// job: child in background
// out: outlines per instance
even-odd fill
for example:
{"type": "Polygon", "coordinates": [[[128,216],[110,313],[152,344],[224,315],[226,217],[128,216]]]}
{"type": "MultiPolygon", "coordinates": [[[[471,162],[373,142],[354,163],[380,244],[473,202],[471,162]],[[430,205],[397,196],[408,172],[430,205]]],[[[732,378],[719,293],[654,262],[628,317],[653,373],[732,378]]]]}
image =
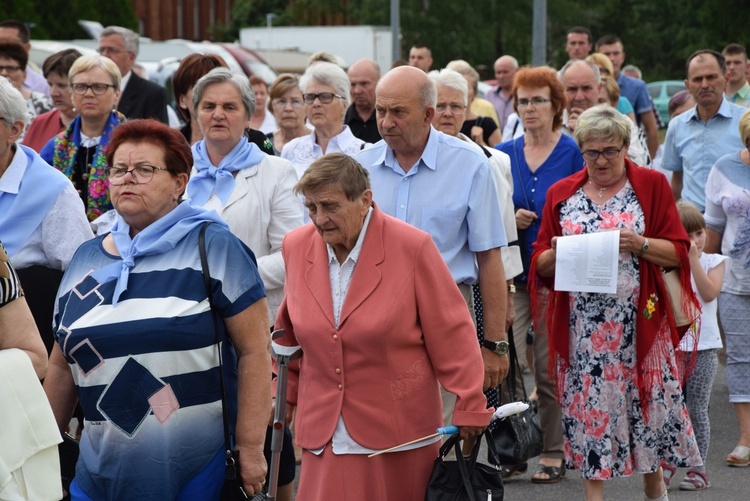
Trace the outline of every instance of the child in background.
{"type": "MultiPolygon", "coordinates": [[[[717,254],[707,254],[703,252],[707,238],[705,221],[702,214],[694,205],[681,201],[677,205],[681,221],[691,240],[691,247],[689,253],[693,287],[702,306],[702,313],[697,324],[698,344],[695,354],[694,367],[684,384],[685,399],[704,466],[690,468],[678,488],[689,491],[704,490],[710,486],[705,466],[710,437],[709,410],[709,401],[718,364],[717,352],[722,347],[717,316],[717,297],[721,289],[725,274],[731,266],[731,258],[717,254]]],[[[687,359],[694,353],[694,336],[684,336],[677,352],[687,359]]],[[[666,485],[677,470],[674,466],[662,464],[666,485]]]]}

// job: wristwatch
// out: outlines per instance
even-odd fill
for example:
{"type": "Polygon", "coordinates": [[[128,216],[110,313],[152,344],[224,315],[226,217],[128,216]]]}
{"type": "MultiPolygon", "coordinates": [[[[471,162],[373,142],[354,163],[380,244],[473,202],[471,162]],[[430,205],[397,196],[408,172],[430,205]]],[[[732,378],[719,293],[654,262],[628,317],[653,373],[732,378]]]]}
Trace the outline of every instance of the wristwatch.
{"type": "Polygon", "coordinates": [[[482,345],[482,346],[494,352],[499,355],[504,355],[508,353],[509,349],[509,345],[508,341],[491,341],[484,339],[482,345]]]}
{"type": "Polygon", "coordinates": [[[649,249],[649,243],[648,238],[645,238],[644,236],[644,243],[639,254],[638,255],[639,257],[645,254],[649,249]]]}

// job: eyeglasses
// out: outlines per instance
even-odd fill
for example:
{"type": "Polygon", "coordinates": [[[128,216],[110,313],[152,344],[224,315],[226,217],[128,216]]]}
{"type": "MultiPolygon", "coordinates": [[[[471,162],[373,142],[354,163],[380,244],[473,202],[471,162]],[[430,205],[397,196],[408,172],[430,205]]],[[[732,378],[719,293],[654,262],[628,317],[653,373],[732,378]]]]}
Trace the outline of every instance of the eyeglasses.
{"type": "Polygon", "coordinates": [[[586,161],[592,163],[597,161],[600,155],[604,156],[604,158],[608,160],[612,160],[616,158],[624,148],[626,146],[624,145],[618,149],[616,148],[607,148],[601,151],[595,150],[587,150],[582,152],[582,155],[586,161]]]}
{"type": "Polygon", "coordinates": [[[545,103],[551,102],[550,98],[533,97],[532,99],[521,98],[517,100],[517,105],[519,108],[523,107],[527,107],[530,105],[534,105],[534,107],[540,106],[545,103]]]}
{"type": "Polygon", "coordinates": [[[439,103],[434,107],[438,113],[444,113],[448,109],[450,109],[452,113],[459,113],[463,112],[466,108],[466,106],[458,103],[439,103]]]}
{"type": "MultiPolygon", "coordinates": [[[[301,108],[304,104],[302,100],[294,99],[288,100],[284,98],[279,98],[272,101],[273,106],[283,109],[288,105],[290,105],[294,108],[301,108]]],[[[321,102],[325,102],[321,96],[321,102]]],[[[328,102],[331,103],[330,99],[328,102]]],[[[314,102],[314,97],[313,100],[314,102]]]]}
{"type": "Polygon", "coordinates": [[[80,95],[84,95],[90,88],[94,95],[100,96],[104,94],[109,87],[116,88],[116,86],[111,84],[98,83],[90,84],[77,83],[71,85],[71,88],[74,93],[80,95]]]}
{"type": "Polygon", "coordinates": [[[108,53],[112,54],[116,54],[129,52],[131,51],[116,49],[118,48],[106,47],[100,47],[96,49],[97,53],[104,55],[108,53]]]}
{"type": "Polygon", "coordinates": [[[163,171],[167,171],[168,169],[164,167],[159,167],[148,164],[142,164],[131,169],[127,169],[116,167],[110,167],[105,170],[106,175],[111,185],[119,186],[125,184],[125,175],[129,172],[137,184],[146,184],[150,182],[154,175],[155,171],[159,170],[163,171]]]}
{"type": "Polygon", "coordinates": [[[303,99],[306,104],[313,104],[316,99],[319,99],[322,104],[330,104],[334,98],[344,99],[344,97],[340,95],[328,92],[315,94],[311,93],[304,94],[303,99]]]}
{"type": "Polygon", "coordinates": [[[21,68],[21,67],[16,65],[16,66],[7,65],[5,66],[0,66],[0,73],[14,73],[22,69],[21,68]]]}

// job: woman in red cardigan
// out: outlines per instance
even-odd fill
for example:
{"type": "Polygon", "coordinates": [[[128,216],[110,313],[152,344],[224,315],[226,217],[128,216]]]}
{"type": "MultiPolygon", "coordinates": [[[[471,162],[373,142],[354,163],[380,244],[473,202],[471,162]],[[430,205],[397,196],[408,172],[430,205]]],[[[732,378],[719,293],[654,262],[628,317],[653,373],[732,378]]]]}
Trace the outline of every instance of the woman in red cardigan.
{"type": "Polygon", "coordinates": [[[688,252],[690,242],[682,226],[666,178],[660,173],[639,167],[626,159],[631,130],[626,118],[607,105],[591,108],[580,116],[574,135],[586,161],[586,169],[554,184],[548,192],[541,228],[532,258],[534,315],[546,314],[549,327],[550,374],[557,378],[558,394],[562,408],[567,468],[580,469],[587,500],[603,500],[603,480],[644,472],[645,499],[668,499],[659,461],[682,466],[693,466],[702,463],[682,396],[673,348],[680,341],[661,274],[662,268],[679,268],[686,302],[695,300],[690,283],[688,252]],[[619,230],[619,253],[616,294],[557,291],[553,289],[556,261],[556,243],[560,236],[619,230]]]}

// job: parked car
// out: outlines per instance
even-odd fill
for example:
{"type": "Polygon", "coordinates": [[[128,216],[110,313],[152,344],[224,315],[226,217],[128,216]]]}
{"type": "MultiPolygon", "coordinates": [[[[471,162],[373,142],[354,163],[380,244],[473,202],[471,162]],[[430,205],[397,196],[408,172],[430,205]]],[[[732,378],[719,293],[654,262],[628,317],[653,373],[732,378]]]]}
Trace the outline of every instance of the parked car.
{"type": "Polygon", "coordinates": [[[647,86],[649,93],[665,125],[669,122],[668,109],[669,100],[678,92],[685,89],[685,85],[683,81],[675,80],[670,80],[666,81],[660,81],[648,83],[647,86]]]}
{"type": "Polygon", "coordinates": [[[248,76],[258,76],[268,83],[269,87],[275,80],[278,74],[268,64],[266,61],[255,52],[237,43],[217,43],[217,45],[223,48],[233,56],[248,76]]]}

